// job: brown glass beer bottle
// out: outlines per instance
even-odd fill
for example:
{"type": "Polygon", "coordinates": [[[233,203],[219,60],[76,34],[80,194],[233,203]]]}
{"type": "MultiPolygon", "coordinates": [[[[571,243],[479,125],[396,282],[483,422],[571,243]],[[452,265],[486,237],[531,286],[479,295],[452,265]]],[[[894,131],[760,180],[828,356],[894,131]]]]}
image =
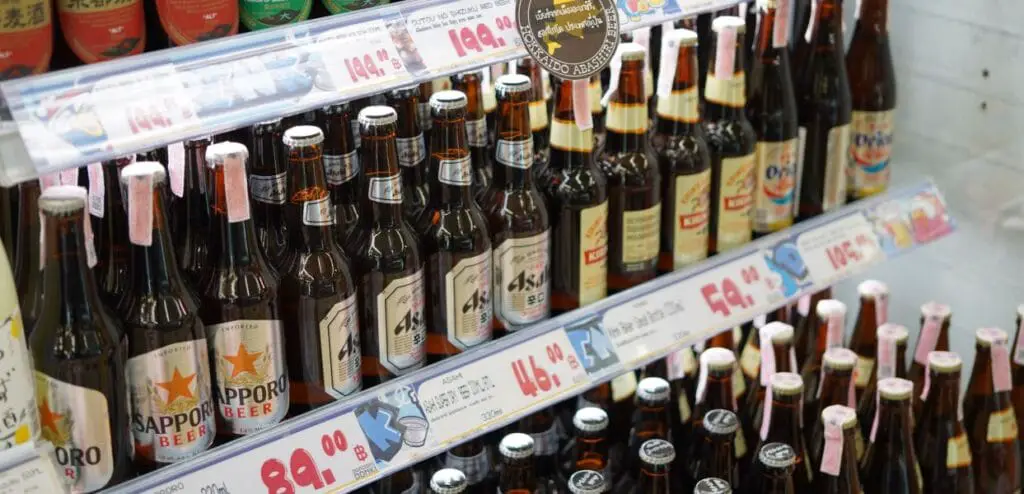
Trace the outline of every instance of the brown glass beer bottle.
{"type": "Polygon", "coordinates": [[[1005,331],[997,328],[980,328],[975,332],[976,350],[974,364],[963,402],[963,420],[973,456],[972,462],[976,492],[1015,493],[1021,490],[1021,455],[1016,416],[1011,398],[1012,384],[1008,336],[1005,331]]]}
{"type": "Polygon", "coordinates": [[[876,332],[877,348],[877,364],[873,370],[868,383],[858,402],[857,410],[863,436],[868,436],[877,405],[877,395],[876,390],[878,380],[890,377],[907,378],[906,355],[908,336],[908,331],[906,327],[891,323],[884,323],[878,327],[876,332]]]}
{"type": "Polygon", "coordinates": [[[198,292],[203,284],[203,277],[210,272],[209,250],[210,226],[211,220],[208,208],[208,186],[205,173],[205,153],[208,146],[213,142],[211,138],[207,137],[187,141],[169,147],[169,160],[168,167],[170,187],[172,193],[168,207],[171,232],[174,236],[176,258],[187,281],[193,289],[198,292]],[[179,151],[184,153],[181,168],[177,164],[180,159],[176,156],[179,151]],[[174,151],[177,146],[183,150],[174,151]]]}
{"type": "MultiPolygon", "coordinates": [[[[856,404],[853,380],[853,375],[857,359],[857,355],[848,349],[836,347],[826,351],[824,357],[824,364],[820,372],[821,376],[815,379],[816,387],[810,391],[805,384],[804,417],[820,417],[823,410],[832,405],[843,405],[855,409],[856,404]]],[[[819,448],[823,442],[822,435],[824,431],[821,421],[814,420],[813,424],[808,424],[805,428],[805,435],[813,457],[820,454],[819,448]]],[[[859,457],[863,450],[863,437],[858,429],[855,435],[855,449],[859,457]]]]}
{"type": "Polygon", "coordinates": [[[580,470],[572,474],[566,483],[569,493],[574,494],[600,494],[609,490],[608,481],[607,477],[600,472],[592,470],[580,470]]]}
{"type": "Polygon", "coordinates": [[[649,439],[639,446],[639,467],[636,476],[637,481],[629,492],[631,494],[670,494],[674,483],[671,471],[671,466],[676,456],[675,449],[669,441],[662,439],[649,439]]]}
{"type": "Polygon", "coordinates": [[[470,153],[473,180],[472,188],[475,199],[479,200],[490,186],[493,176],[493,172],[489,155],[488,131],[481,71],[472,71],[451,76],[453,89],[460,91],[466,95],[467,105],[465,123],[467,134],[467,143],[470,153]]]}
{"type": "MultiPolygon", "coordinates": [[[[700,374],[698,380],[693,412],[691,420],[691,430],[698,431],[703,428],[702,421],[705,414],[709,411],[715,409],[724,409],[738,414],[738,409],[735,390],[736,360],[732,351],[722,348],[710,348],[702,352],[699,358],[700,366],[700,374]]],[[[743,463],[748,457],[747,441],[741,428],[735,433],[734,452],[738,464],[743,463]]],[[[691,443],[689,458],[694,456],[695,445],[691,443]]]]}
{"type": "Polygon", "coordinates": [[[961,420],[959,396],[962,360],[956,353],[936,351],[929,354],[927,380],[922,391],[923,403],[921,416],[914,422],[914,440],[915,450],[918,454],[923,480],[923,492],[930,494],[974,494],[974,480],[972,470],[972,454],[967,433],[961,420]]]}
{"type": "MultiPolygon", "coordinates": [[[[805,389],[806,403],[810,403],[814,400],[812,394],[817,393],[823,373],[822,369],[824,356],[829,349],[842,346],[846,312],[846,305],[839,301],[826,298],[815,301],[813,295],[811,303],[813,307],[809,309],[809,315],[803,319],[804,331],[813,332],[813,336],[809,340],[810,345],[806,359],[801,366],[801,375],[805,383],[805,389]]],[[[817,417],[821,414],[819,409],[814,415],[807,415],[811,417],[817,417]]]]}
{"type": "Polygon", "coordinates": [[[803,467],[796,465],[797,456],[793,448],[787,444],[779,442],[764,444],[758,451],[757,464],[746,481],[744,493],[751,494],[793,494],[813,491],[805,490],[795,487],[794,476],[794,469],[798,470],[803,467]]]}
{"type": "Polygon", "coordinates": [[[797,372],[792,343],[793,330],[791,326],[785,323],[776,321],[765,325],[758,334],[761,341],[760,364],[751,372],[754,377],[741,406],[740,418],[744,425],[744,433],[748,444],[756,444],[758,435],[762,424],[760,418],[765,407],[767,393],[770,388],[771,376],[777,372],[797,372]]]}
{"type": "Polygon", "coordinates": [[[855,436],[858,429],[856,412],[852,408],[840,405],[832,405],[821,411],[821,421],[824,431],[821,452],[817,458],[818,470],[812,492],[826,494],[860,494],[864,492],[859,476],[855,443],[855,436]]]}
{"type": "Polygon", "coordinates": [[[250,147],[252,152],[248,178],[253,220],[259,243],[267,259],[279,274],[284,268],[285,258],[288,251],[288,233],[285,218],[285,206],[287,202],[287,155],[282,147],[283,128],[282,120],[280,118],[257,123],[250,129],[250,147]]]}
{"type": "Polygon", "coordinates": [[[518,423],[518,431],[529,435],[533,442],[533,455],[536,481],[541,492],[554,494],[558,492],[558,462],[557,458],[559,446],[560,425],[552,407],[546,408],[525,417],[518,423]]]}
{"type": "Polygon", "coordinates": [[[398,120],[395,143],[402,184],[403,212],[409,224],[415,224],[428,203],[429,197],[427,162],[428,154],[425,137],[418,117],[419,107],[419,90],[415,86],[390,91],[387,96],[387,104],[397,112],[398,120]]]}
{"type": "Polygon", "coordinates": [[[534,452],[534,441],[529,435],[520,433],[511,433],[504,437],[499,444],[499,451],[502,463],[498,492],[502,494],[537,494],[539,485],[536,476],[534,452]]]}
{"type": "Polygon", "coordinates": [[[483,436],[452,448],[447,451],[442,461],[444,466],[448,469],[455,469],[464,474],[466,482],[466,489],[470,492],[494,492],[497,486],[497,470],[492,466],[491,449],[485,442],[483,436]]]}
{"type": "Polygon", "coordinates": [[[714,477],[709,477],[700,480],[694,487],[693,494],[731,494],[734,492],[728,481],[714,477]]]}
{"type": "Polygon", "coordinates": [[[695,449],[696,455],[688,459],[688,469],[693,479],[701,479],[709,477],[716,477],[724,480],[733,488],[738,488],[740,482],[739,471],[734,451],[734,440],[740,428],[740,421],[733,412],[722,409],[715,409],[707,412],[704,416],[702,422],[703,433],[695,434],[691,440],[703,443],[695,449]]]}
{"type": "Polygon", "coordinates": [[[813,484],[814,474],[804,433],[802,398],[804,388],[802,380],[798,374],[790,372],[780,372],[773,375],[770,382],[771,393],[765,400],[761,413],[755,416],[755,422],[760,425],[755,450],[759,451],[769,443],[776,442],[783,443],[792,447],[795,455],[793,477],[797,492],[808,492],[813,484]]]}
{"type": "MultiPolygon", "coordinates": [[[[130,259],[130,246],[126,203],[120,183],[120,171],[126,166],[135,162],[135,156],[131,155],[89,166],[89,213],[95,218],[94,229],[97,242],[97,264],[95,270],[101,295],[108,307],[118,316],[123,315],[124,305],[131,289],[132,279],[129,269],[130,259]]],[[[168,235],[168,249],[172,249],[173,243],[168,235]]]]}
{"type": "Polygon", "coordinates": [[[905,379],[888,377],[878,380],[876,399],[878,403],[868,437],[870,441],[860,462],[860,474],[865,492],[884,494],[921,494],[923,489],[920,471],[913,445],[910,409],[910,399],[914,384],[905,379]]]}
{"type": "Polygon", "coordinates": [[[914,384],[914,392],[911,399],[912,405],[913,417],[919,417],[922,400],[920,398],[926,375],[926,371],[928,354],[933,351],[949,351],[949,332],[951,317],[951,307],[935,302],[929,302],[921,306],[921,312],[920,329],[914,353],[914,358],[910,365],[907,376],[914,384]]]}
{"type": "Polygon", "coordinates": [[[550,159],[549,128],[549,113],[547,105],[547,96],[544,89],[548,84],[544,83],[545,78],[542,67],[531,57],[520,58],[516,63],[516,73],[527,76],[530,80],[531,86],[529,101],[529,120],[533,138],[533,148],[534,158],[533,167],[531,171],[534,179],[541,183],[545,182],[544,178],[550,159]]]}
{"type": "Polygon", "coordinates": [[[17,244],[15,251],[15,278],[17,295],[24,328],[29,337],[34,330],[43,306],[42,292],[45,281],[42,275],[46,261],[43,250],[42,221],[38,206],[38,201],[42,187],[40,180],[29,180],[18,185],[19,194],[17,244]]]}
{"type": "MultiPolygon", "coordinates": [[[[1021,337],[1021,333],[1024,332],[1024,305],[1017,306],[1016,330],[1011,357],[1011,372],[1013,387],[1011,394],[1011,399],[1014,405],[1019,426],[1020,421],[1024,419],[1024,341],[1021,337]]],[[[1018,427],[1018,440],[1024,445],[1024,427],[1018,427]]]]}
{"type": "Polygon", "coordinates": [[[604,410],[594,407],[585,407],[576,411],[573,417],[573,422],[574,435],[564,450],[561,461],[563,478],[570,480],[575,473],[582,471],[592,471],[601,472],[607,479],[611,479],[612,473],[610,459],[610,441],[608,437],[609,420],[608,415],[604,410]]]}
{"type": "Polygon", "coordinates": [[[335,213],[334,235],[339,245],[345,246],[353,229],[357,227],[359,218],[359,202],[361,186],[359,178],[361,169],[357,146],[354,142],[351,122],[355,117],[349,103],[337,103],[323,108],[317,112],[319,126],[324,132],[323,158],[326,181],[335,213]]]}
{"type": "Polygon", "coordinates": [[[866,280],[858,285],[858,291],[860,298],[860,306],[854,329],[850,341],[849,348],[858,354],[858,365],[854,376],[858,399],[868,385],[876,363],[878,342],[876,333],[879,326],[887,322],[889,289],[884,283],[876,280],[866,280]]]}
{"type": "Polygon", "coordinates": [[[802,296],[795,305],[791,313],[791,320],[794,327],[794,346],[798,363],[802,368],[815,358],[819,367],[824,348],[819,349],[818,333],[819,321],[816,308],[819,301],[831,298],[831,288],[826,288],[807,296],[802,296]]]}

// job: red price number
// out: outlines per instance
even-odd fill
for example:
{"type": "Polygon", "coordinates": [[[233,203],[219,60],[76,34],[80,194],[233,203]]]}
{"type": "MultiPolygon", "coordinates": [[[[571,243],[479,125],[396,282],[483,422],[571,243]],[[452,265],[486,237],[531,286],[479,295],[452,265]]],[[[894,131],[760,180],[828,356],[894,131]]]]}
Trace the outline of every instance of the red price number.
{"type": "Polygon", "coordinates": [[[175,97],[168,96],[163,98],[156,98],[142,102],[138,105],[127,106],[124,110],[124,115],[132,133],[137,134],[162,130],[171,128],[179,119],[186,120],[194,116],[189,106],[182,106],[175,97]]]}
{"type": "MultiPolygon", "coordinates": [[[[459,28],[452,28],[447,31],[453,47],[460,58],[465,57],[470,50],[480,53],[487,47],[494,49],[504,47],[506,43],[502,36],[496,36],[489,26],[483,23],[479,23],[474,26],[466,26],[459,28]]],[[[498,31],[510,30],[514,27],[511,20],[508,16],[500,16],[495,18],[494,24],[498,31]]]]}
{"type": "Polygon", "coordinates": [[[865,247],[871,248],[874,244],[868,236],[864,234],[859,234],[852,240],[844,240],[836,244],[826,247],[826,254],[831,265],[837,272],[851,263],[857,263],[863,261],[864,257],[861,249],[865,247]]]}
{"type": "Polygon", "coordinates": [[[385,76],[385,68],[388,63],[396,70],[401,69],[401,62],[396,58],[391,58],[387,50],[382,48],[371,54],[365,54],[352,57],[345,57],[343,61],[349,76],[353,83],[357,83],[361,81],[366,81],[385,76]]]}
{"type": "MultiPolygon", "coordinates": [[[[291,454],[286,465],[284,461],[274,458],[265,460],[261,468],[261,478],[269,494],[292,494],[296,492],[296,486],[303,487],[312,487],[317,491],[333,484],[336,479],[333,471],[329,468],[321,469],[309,451],[303,448],[296,448],[291,454]]],[[[336,429],[332,434],[324,434],[321,438],[321,450],[328,458],[346,452],[349,448],[348,442],[343,432],[336,429]]],[[[362,445],[357,445],[352,449],[357,461],[362,462],[367,461],[368,453],[362,445]]]]}
{"type": "Polygon", "coordinates": [[[701,288],[701,292],[709,308],[713,312],[726,317],[730,316],[733,310],[743,310],[754,306],[755,302],[753,297],[743,291],[742,287],[752,285],[760,281],[760,275],[755,265],[740,269],[740,277],[742,285],[734,281],[732,277],[727,276],[718,282],[713,282],[706,284],[701,288]]]}
{"type": "MultiPolygon", "coordinates": [[[[546,392],[561,385],[560,379],[555,372],[546,370],[543,366],[538,365],[536,356],[530,356],[525,360],[521,358],[511,362],[512,370],[520,389],[525,396],[536,397],[539,392],[546,392]]],[[[546,346],[545,350],[549,363],[554,364],[567,360],[558,342],[546,346]]],[[[571,368],[575,369],[579,365],[574,356],[570,355],[568,361],[571,368]]]]}

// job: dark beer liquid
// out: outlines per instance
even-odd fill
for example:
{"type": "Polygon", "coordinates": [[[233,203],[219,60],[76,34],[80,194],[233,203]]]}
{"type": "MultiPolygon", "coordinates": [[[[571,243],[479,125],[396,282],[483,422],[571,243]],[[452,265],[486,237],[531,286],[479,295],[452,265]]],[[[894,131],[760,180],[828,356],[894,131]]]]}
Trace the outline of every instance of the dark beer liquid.
{"type": "Polygon", "coordinates": [[[482,84],[481,72],[469,72],[452,76],[453,88],[466,94],[467,104],[465,123],[468,138],[467,143],[469,148],[473,172],[472,176],[474,197],[479,200],[490,186],[493,179],[493,170],[491,165],[488,135],[488,124],[484,105],[485,101],[482,84]]]}
{"type": "Polygon", "coordinates": [[[285,161],[287,157],[282,147],[283,130],[281,120],[277,119],[256,124],[250,129],[251,155],[248,181],[249,185],[251,209],[259,243],[267,259],[279,274],[284,269],[285,259],[288,249],[288,232],[285,220],[286,189],[288,169],[285,161]]]}
{"type": "Polygon", "coordinates": [[[933,352],[930,357],[930,368],[928,392],[924,400],[922,415],[914,424],[914,440],[915,450],[918,454],[923,482],[923,492],[942,494],[974,494],[974,480],[972,470],[972,454],[967,433],[958,416],[961,360],[954,354],[943,351],[940,358],[933,352]]]}
{"type": "MultiPolygon", "coordinates": [[[[914,392],[911,399],[912,403],[912,412],[915,419],[919,417],[922,401],[920,397],[924,382],[928,355],[932,351],[949,351],[949,332],[951,317],[951,312],[949,306],[931,302],[921,306],[920,329],[912,360],[906,377],[914,383],[914,392]]],[[[1015,374],[1012,382],[1024,384],[1024,374],[1019,381],[1015,374]]],[[[1015,373],[1018,366],[1014,361],[1013,366],[1015,373]]]]}
{"type": "MultiPolygon", "coordinates": [[[[176,257],[187,282],[196,291],[200,290],[204,281],[203,277],[210,272],[210,228],[211,220],[208,208],[208,187],[205,174],[205,151],[212,141],[209,137],[184,142],[184,194],[180,197],[172,193],[169,205],[170,226],[174,241],[176,257]]],[[[171,181],[175,180],[172,173],[171,181]]]]}
{"type": "Polygon", "coordinates": [[[42,296],[44,281],[42,274],[44,259],[41,251],[42,247],[40,230],[42,229],[38,206],[38,201],[42,186],[38,180],[31,180],[19,184],[18,224],[15,269],[16,287],[23,324],[29,335],[33,332],[43,306],[42,296]]]}
{"type": "Polygon", "coordinates": [[[849,348],[858,354],[858,363],[854,376],[858,400],[869,385],[876,366],[878,340],[877,335],[877,328],[887,321],[888,288],[883,284],[874,280],[868,280],[857,286],[860,293],[860,307],[854,329],[849,344],[849,348]]]}
{"type": "Polygon", "coordinates": [[[356,116],[348,103],[339,103],[323,108],[317,112],[318,126],[324,131],[323,159],[326,182],[335,212],[335,224],[332,229],[338,244],[344,247],[358,223],[361,185],[360,178],[361,169],[357,146],[355,144],[351,122],[356,120],[356,116]]]}
{"type": "Polygon", "coordinates": [[[906,355],[908,334],[905,327],[894,325],[888,325],[880,328],[877,333],[879,365],[874,367],[868,383],[858,402],[857,408],[858,418],[863,437],[868,437],[871,429],[871,424],[877,408],[877,388],[879,380],[889,377],[907,378],[906,355]]]}
{"type": "MultiPolygon", "coordinates": [[[[802,369],[809,363],[816,365],[811,361],[815,361],[820,367],[821,357],[824,352],[824,346],[819,351],[818,330],[819,325],[816,308],[819,301],[831,298],[831,288],[826,288],[811,295],[805,299],[801,298],[791,312],[791,317],[794,328],[794,346],[798,363],[802,369]]],[[[819,344],[824,345],[824,339],[819,344]]],[[[805,376],[805,384],[807,383],[805,376]]]]}
{"type": "Polygon", "coordinates": [[[388,105],[395,109],[398,115],[397,133],[394,140],[397,152],[398,161],[401,171],[403,207],[403,212],[409,224],[416,224],[429,201],[428,170],[428,151],[426,141],[419,118],[419,92],[417,88],[397,89],[388,94],[388,105]]]}
{"type": "Polygon", "coordinates": [[[919,467],[913,445],[912,432],[913,428],[910,412],[910,394],[913,385],[908,381],[887,379],[880,382],[877,413],[869,427],[872,432],[869,434],[870,442],[861,461],[861,478],[865,492],[884,494],[923,494],[919,467]]]}
{"type": "Polygon", "coordinates": [[[762,447],[774,442],[786,444],[792,448],[794,453],[793,481],[797,492],[811,492],[814,476],[814,468],[809,456],[804,433],[802,402],[803,385],[802,380],[798,380],[796,374],[787,374],[773,382],[770,416],[766,402],[753,421],[758,427],[753,443],[757,445],[753,451],[760,451],[762,447]],[[762,426],[766,418],[770,421],[767,426],[762,426]]]}
{"type": "MultiPolygon", "coordinates": [[[[101,295],[108,307],[114,310],[116,314],[123,315],[123,309],[128,297],[132,282],[129,269],[130,249],[126,203],[122,193],[120,171],[135,160],[134,156],[103,161],[98,172],[102,177],[97,186],[102,185],[102,198],[93,197],[94,193],[90,194],[90,200],[99,199],[103,202],[97,207],[89,205],[91,212],[102,214],[94,221],[97,255],[97,263],[95,270],[101,295]]],[[[172,249],[173,243],[168,236],[166,248],[172,249]]],[[[90,168],[90,175],[97,172],[90,168]]]]}

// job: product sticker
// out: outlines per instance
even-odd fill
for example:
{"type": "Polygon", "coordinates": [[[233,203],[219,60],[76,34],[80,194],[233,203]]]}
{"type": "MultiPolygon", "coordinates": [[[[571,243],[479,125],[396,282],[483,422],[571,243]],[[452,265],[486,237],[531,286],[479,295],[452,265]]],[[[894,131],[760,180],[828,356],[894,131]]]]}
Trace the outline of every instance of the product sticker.
{"type": "Polygon", "coordinates": [[[453,186],[460,187],[469,187],[472,183],[472,169],[470,156],[468,155],[458,159],[443,159],[438,161],[438,180],[442,183],[453,186]]]}
{"type": "Polygon", "coordinates": [[[494,251],[494,288],[491,293],[495,298],[495,317],[509,330],[538,321],[547,317],[549,313],[549,242],[550,230],[530,237],[505,239],[494,251]]]}
{"type": "Polygon", "coordinates": [[[495,160],[502,165],[525,170],[530,169],[533,165],[534,158],[532,137],[525,140],[520,140],[512,141],[501,139],[496,140],[495,153],[495,160]]]}
{"type": "Polygon", "coordinates": [[[717,240],[717,251],[721,253],[748,243],[751,239],[751,219],[750,215],[755,184],[754,170],[755,164],[755,153],[746,156],[722,159],[721,174],[718,206],[718,220],[716,236],[717,240]]]}
{"type": "Polygon", "coordinates": [[[225,323],[206,325],[207,339],[214,364],[214,390],[216,401],[218,429],[234,435],[249,435],[271,427],[284,419],[289,407],[288,383],[281,320],[237,320],[225,323]]]}
{"type": "Polygon", "coordinates": [[[677,406],[680,417],[681,423],[687,423],[692,414],[692,410],[687,397],[686,393],[680,393],[677,399],[677,406]]]}
{"type": "Polygon", "coordinates": [[[857,363],[854,370],[854,377],[856,388],[866,388],[868,384],[875,365],[875,359],[864,355],[858,355],[857,363]]]}
{"type": "Polygon", "coordinates": [[[4,418],[0,423],[0,449],[6,449],[38,439],[40,428],[36,411],[36,396],[32,387],[32,375],[33,371],[31,357],[28,351],[23,323],[14,294],[13,277],[9,274],[4,274],[5,281],[0,281],[0,285],[9,296],[5,296],[5,302],[0,304],[0,309],[11,310],[0,324],[0,375],[5,377],[6,399],[0,402],[0,417],[4,418]]]}
{"type": "Polygon", "coordinates": [[[607,223],[608,207],[607,201],[599,205],[580,210],[580,245],[579,268],[579,303],[581,307],[605,298],[607,294],[607,262],[608,236],[607,223]]]}
{"type": "Polygon", "coordinates": [[[369,177],[369,199],[372,201],[387,204],[394,204],[398,205],[402,203],[402,185],[400,174],[384,177],[369,177]]]}
{"type": "Polygon", "coordinates": [[[682,123],[697,123],[700,121],[699,106],[699,97],[698,88],[696,85],[685,89],[675,90],[664,96],[659,96],[657,100],[657,113],[659,117],[682,123]]]}
{"type": "Polygon", "coordinates": [[[914,361],[923,366],[927,364],[927,357],[930,352],[936,350],[943,320],[943,318],[932,315],[925,315],[923,323],[921,328],[917,347],[915,350],[914,361]]]}
{"type": "Polygon", "coordinates": [[[679,269],[706,258],[708,249],[708,226],[710,203],[710,191],[711,169],[696,174],[680,175],[675,178],[675,212],[676,220],[674,224],[673,247],[673,263],[674,269],[679,269]]]}
{"type": "Polygon", "coordinates": [[[610,387],[612,395],[612,402],[617,403],[629,399],[631,402],[637,388],[638,383],[635,371],[630,370],[623,373],[614,378],[610,383],[610,387]]]}
{"type": "Polygon", "coordinates": [[[176,142],[167,146],[166,150],[168,158],[167,168],[168,180],[172,194],[180,198],[184,196],[185,168],[185,154],[183,142],[176,142]]]}
{"type": "Polygon", "coordinates": [[[792,225],[794,213],[794,199],[796,192],[796,166],[798,139],[794,138],[786,141],[779,142],[759,141],[756,146],[757,180],[753,210],[753,230],[760,232],[774,232],[792,225]]]}
{"type": "Polygon", "coordinates": [[[394,375],[402,375],[423,365],[425,354],[426,329],[424,312],[425,298],[423,275],[423,271],[419,270],[413,274],[390,282],[377,296],[377,315],[378,357],[381,364],[394,375]]]}
{"type": "Polygon", "coordinates": [[[946,467],[952,469],[970,467],[972,460],[968,439],[965,433],[961,433],[947,442],[946,451],[946,467]]]}
{"type": "Polygon", "coordinates": [[[339,399],[361,390],[361,348],[356,295],[352,294],[344,300],[337,302],[319,322],[319,328],[321,351],[321,360],[325,391],[333,397],[339,399]]]}
{"type": "MultiPolygon", "coordinates": [[[[433,120],[431,114],[431,110],[429,101],[421,101],[417,103],[417,120],[422,131],[427,131],[432,129],[433,120]]],[[[364,1],[362,0],[348,0],[354,3],[357,1],[364,1]]]]}
{"type": "Polygon", "coordinates": [[[334,224],[334,211],[330,196],[326,196],[320,199],[303,202],[303,224],[307,226],[326,226],[334,224]]]}
{"type": "Polygon", "coordinates": [[[230,223],[236,223],[251,220],[249,197],[247,188],[245,164],[239,155],[231,155],[224,158],[223,171],[225,198],[227,218],[230,223]]]}
{"type": "Polygon", "coordinates": [[[129,227],[129,240],[133,245],[148,246],[152,245],[153,219],[153,176],[148,174],[143,176],[130,176],[128,183],[127,208],[129,227]]]}
{"type": "Polygon", "coordinates": [[[300,22],[308,18],[312,9],[314,0],[240,0],[240,18],[243,24],[251,31],[300,22]]]}
{"type": "Polygon", "coordinates": [[[481,118],[476,120],[466,120],[466,126],[468,138],[468,145],[471,147],[486,147],[488,144],[486,118],[481,118]]]}
{"type": "Polygon", "coordinates": [[[94,492],[106,487],[112,476],[114,468],[112,438],[109,422],[109,410],[106,396],[100,391],[64,382],[37,371],[35,375],[35,389],[38,402],[42,437],[54,445],[56,458],[66,485],[72,492],[94,492]]]}
{"type": "Polygon", "coordinates": [[[408,138],[396,138],[395,140],[399,165],[405,167],[413,167],[418,165],[426,159],[427,154],[425,140],[422,133],[414,137],[408,138]]]}
{"type": "Polygon", "coordinates": [[[88,208],[90,215],[100,218],[104,218],[105,208],[105,182],[102,165],[101,163],[93,163],[88,165],[87,169],[88,181],[88,208]]]}
{"type": "Polygon", "coordinates": [[[744,434],[742,428],[739,428],[736,432],[734,443],[735,458],[739,459],[745,456],[747,451],[747,446],[745,440],[744,434]]]}
{"type": "MultiPolygon", "coordinates": [[[[357,151],[354,150],[342,155],[332,155],[324,154],[323,158],[326,180],[329,185],[341,185],[351,180],[357,176],[360,170],[360,164],[357,151]]],[[[282,180],[282,195],[283,197],[284,180],[282,180]]]]}
{"type": "Polygon", "coordinates": [[[51,16],[51,2],[44,0],[10,0],[5,3],[3,8],[5,21],[0,23],[0,44],[3,48],[4,57],[0,57],[0,80],[7,80],[34,74],[42,73],[48,70],[53,47],[53,26],[51,16]],[[10,12],[18,12],[17,16],[10,14],[10,12]]]}
{"type": "Polygon", "coordinates": [[[827,144],[825,178],[822,205],[823,211],[827,212],[845,203],[847,190],[846,177],[847,165],[849,158],[850,124],[832,128],[829,132],[827,144]]]}
{"type": "Polygon", "coordinates": [[[628,272],[641,271],[649,268],[656,262],[659,249],[659,237],[661,214],[661,204],[659,203],[647,209],[623,212],[622,227],[622,255],[623,271],[628,272]]]}
{"type": "Polygon", "coordinates": [[[530,102],[529,107],[529,112],[531,127],[531,131],[536,132],[542,131],[547,128],[549,119],[548,118],[546,101],[544,100],[530,102]]]}
{"type": "Polygon", "coordinates": [[[156,4],[161,24],[174,46],[181,46],[236,34],[238,30],[238,2],[231,0],[213,0],[191,1],[157,0],[156,4]]]}
{"type": "Polygon", "coordinates": [[[593,131],[589,130],[585,131],[580,129],[574,120],[564,120],[556,117],[552,119],[550,138],[550,144],[552,148],[568,152],[575,152],[588,153],[593,150],[593,131]]]}
{"type": "Polygon", "coordinates": [[[492,275],[492,254],[490,250],[473,257],[462,259],[445,274],[446,311],[447,333],[449,343],[463,351],[491,339],[493,308],[491,301],[492,275]]]}
{"type": "Polygon", "coordinates": [[[606,127],[608,131],[626,134],[645,134],[648,129],[648,106],[644,103],[622,103],[613,101],[609,103],[606,116],[606,127]]]}
{"type": "Polygon", "coordinates": [[[755,379],[759,376],[761,361],[761,352],[759,347],[755,346],[753,338],[748,338],[740,357],[740,367],[745,375],[750,379],[755,379]]]}
{"type": "Polygon", "coordinates": [[[61,29],[65,40],[79,60],[88,64],[141,53],[145,46],[145,28],[143,0],[121,0],[108,2],[62,1],[56,2],[61,29]]]}
{"type": "Polygon", "coordinates": [[[880,193],[886,190],[890,179],[891,168],[889,167],[894,131],[894,110],[876,112],[864,111],[853,111],[850,132],[851,139],[849,169],[849,187],[853,197],[861,198],[880,193]]]}
{"type": "Polygon", "coordinates": [[[1011,442],[1017,439],[1018,435],[1018,426],[1014,409],[1010,407],[1006,409],[992,413],[989,417],[987,426],[986,441],[990,443],[996,443],[1011,442]]]}
{"type": "Polygon", "coordinates": [[[728,107],[737,108],[743,108],[746,104],[746,93],[745,74],[741,72],[728,79],[722,79],[710,73],[706,77],[704,92],[706,102],[717,104],[728,107]]]}
{"type": "Polygon", "coordinates": [[[287,199],[287,172],[282,172],[278,174],[269,176],[250,174],[249,179],[250,196],[253,200],[264,203],[278,205],[284,205],[287,199]]]}

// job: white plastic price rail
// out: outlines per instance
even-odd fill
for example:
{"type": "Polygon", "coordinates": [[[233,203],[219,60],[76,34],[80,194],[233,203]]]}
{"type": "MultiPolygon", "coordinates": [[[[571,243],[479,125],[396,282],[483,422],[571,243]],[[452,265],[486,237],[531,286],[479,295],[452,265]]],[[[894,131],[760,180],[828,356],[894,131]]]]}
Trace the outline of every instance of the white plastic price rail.
{"type": "MultiPolygon", "coordinates": [[[[282,115],[290,115],[475,68],[526,56],[515,23],[514,0],[416,0],[136,56],[119,60],[0,83],[0,184],[9,185],[45,174],[163,146],[186,139],[223,132],[282,115]]],[[[732,6],[740,0],[617,0],[622,31],[732,6]]]]}
{"type": "Polygon", "coordinates": [[[291,492],[346,492],[424,459],[430,458],[457,444],[489,432],[650,361],[662,357],[851,276],[872,265],[949,235],[955,227],[940,193],[930,181],[850,205],[838,211],[766,237],[742,248],[610,297],[588,307],[560,316],[283,424],[264,433],[242,439],[112,489],[116,493],[228,493],[291,492]]]}

